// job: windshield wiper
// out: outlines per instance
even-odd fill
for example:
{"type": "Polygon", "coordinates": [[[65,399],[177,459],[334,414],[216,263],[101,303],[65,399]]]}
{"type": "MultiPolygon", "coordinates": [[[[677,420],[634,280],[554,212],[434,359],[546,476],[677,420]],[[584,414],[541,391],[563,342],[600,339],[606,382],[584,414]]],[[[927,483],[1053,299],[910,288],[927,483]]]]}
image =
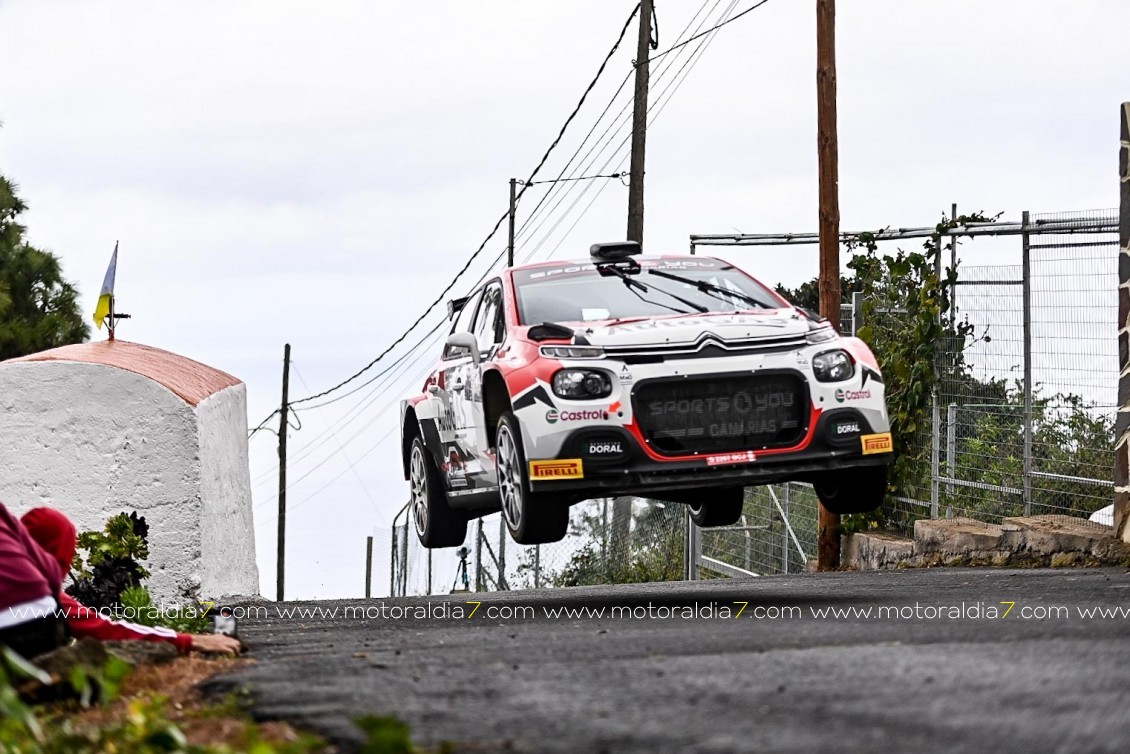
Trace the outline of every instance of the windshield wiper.
{"type": "MultiPolygon", "coordinates": [[[[633,278],[617,267],[612,265],[603,265],[599,267],[601,272],[609,272],[620,278],[628,288],[634,292],[639,291],[649,293],[652,288],[633,278]]],[[[662,288],[654,288],[658,292],[668,295],[686,306],[701,313],[707,312],[708,308],[695,303],[662,288]]],[[[640,298],[646,302],[682,313],[691,313],[686,311],[682,311],[666,305],[659,304],[645,299],[637,293],[640,298]]]]}
{"type": "Polygon", "coordinates": [[[734,290],[708,282],[677,275],[653,268],[649,268],[647,273],[696,287],[700,291],[725,302],[732,304],[735,298],[745,302],[756,308],[771,308],[764,303],[753,297],[740,291],[734,290]]]}

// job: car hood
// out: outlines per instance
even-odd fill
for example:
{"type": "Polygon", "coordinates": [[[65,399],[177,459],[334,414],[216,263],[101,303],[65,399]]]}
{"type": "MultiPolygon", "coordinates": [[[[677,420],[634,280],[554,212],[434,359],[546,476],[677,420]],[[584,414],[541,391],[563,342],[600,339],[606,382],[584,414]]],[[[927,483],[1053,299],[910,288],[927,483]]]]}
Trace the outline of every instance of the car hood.
{"type": "Polygon", "coordinates": [[[577,334],[594,346],[621,347],[656,345],[693,344],[706,335],[712,335],[722,341],[741,341],[766,338],[794,338],[805,335],[810,329],[808,320],[792,310],[785,309],[764,312],[725,314],[720,313],[582,323],[574,325],[577,334]]]}

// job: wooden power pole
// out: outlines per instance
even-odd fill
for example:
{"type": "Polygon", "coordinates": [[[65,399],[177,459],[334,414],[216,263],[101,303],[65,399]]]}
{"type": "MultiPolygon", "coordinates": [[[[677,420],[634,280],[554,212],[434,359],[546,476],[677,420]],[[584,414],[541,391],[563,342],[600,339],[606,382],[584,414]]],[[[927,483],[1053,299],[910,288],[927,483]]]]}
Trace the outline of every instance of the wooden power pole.
{"type": "MultiPolygon", "coordinates": [[[[835,39],[835,0],[817,0],[817,107],[818,123],[820,264],[819,275],[820,313],[839,331],[841,298],[839,254],[838,135],[837,131],[835,39]]],[[[818,532],[818,570],[838,569],[840,560],[840,517],[821,506],[819,511],[818,532]]]]}
{"type": "Polygon", "coordinates": [[[635,84],[628,209],[627,240],[643,244],[645,155],[649,82],[649,60],[652,37],[653,0],[641,0],[640,7],[639,29],[635,73],[635,84]]]}
{"type": "Polygon", "coordinates": [[[516,214],[516,201],[517,197],[516,188],[517,181],[514,177],[509,180],[509,205],[508,230],[507,267],[514,267],[515,236],[516,214]]]}
{"type": "Polygon", "coordinates": [[[276,599],[280,602],[284,599],[285,553],[286,507],[286,472],[287,454],[288,402],[289,374],[291,347],[289,343],[284,347],[284,367],[282,385],[282,398],[278,436],[279,478],[278,506],[277,581],[276,599]]]}

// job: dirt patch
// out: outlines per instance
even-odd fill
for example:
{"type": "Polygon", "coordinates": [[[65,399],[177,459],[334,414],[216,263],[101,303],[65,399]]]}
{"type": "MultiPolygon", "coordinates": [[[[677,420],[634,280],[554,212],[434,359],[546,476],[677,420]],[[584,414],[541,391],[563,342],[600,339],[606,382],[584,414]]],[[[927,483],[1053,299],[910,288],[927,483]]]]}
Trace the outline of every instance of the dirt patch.
{"type": "Polygon", "coordinates": [[[97,707],[79,712],[72,717],[74,724],[83,727],[99,727],[124,719],[132,702],[160,697],[167,699],[166,718],[182,729],[190,745],[226,745],[237,749],[246,743],[253,729],[257,730],[256,739],[276,744],[291,743],[310,738],[300,734],[286,722],[252,723],[244,709],[244,702],[235,695],[219,702],[205,699],[198,689],[199,684],[217,675],[245,668],[255,663],[249,659],[206,659],[198,655],[179,658],[168,664],[136,667],[123,682],[117,699],[107,707],[97,707]]]}

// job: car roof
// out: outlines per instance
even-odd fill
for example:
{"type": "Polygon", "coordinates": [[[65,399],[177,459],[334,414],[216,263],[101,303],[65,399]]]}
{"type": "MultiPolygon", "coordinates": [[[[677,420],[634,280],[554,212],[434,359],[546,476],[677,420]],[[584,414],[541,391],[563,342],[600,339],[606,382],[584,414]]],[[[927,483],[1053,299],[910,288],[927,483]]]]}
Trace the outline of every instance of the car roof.
{"type": "MultiPolygon", "coordinates": [[[[510,268],[510,272],[529,270],[550,267],[555,267],[577,265],[592,265],[596,263],[590,258],[579,259],[551,260],[532,264],[520,265],[510,268]]],[[[641,255],[630,258],[640,262],[653,261],[676,260],[701,260],[722,261],[712,257],[697,255],[674,254],[670,255],[641,255]]]]}

